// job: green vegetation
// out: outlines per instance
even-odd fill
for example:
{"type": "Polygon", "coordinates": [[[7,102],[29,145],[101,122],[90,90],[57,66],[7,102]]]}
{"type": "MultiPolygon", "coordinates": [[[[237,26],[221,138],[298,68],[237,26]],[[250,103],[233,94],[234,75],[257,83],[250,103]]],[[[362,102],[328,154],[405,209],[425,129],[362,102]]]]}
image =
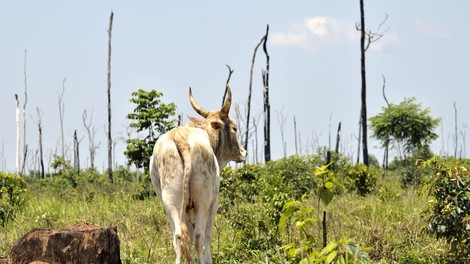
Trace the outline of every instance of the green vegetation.
{"type": "Polygon", "coordinates": [[[0,223],[4,228],[7,222],[8,221],[13,218],[15,213],[19,210],[25,201],[24,193],[26,192],[26,184],[23,178],[18,177],[10,173],[4,173],[0,171],[0,223]]]}
{"type": "MultiPolygon", "coordinates": [[[[448,263],[468,256],[469,227],[468,202],[470,195],[468,174],[462,166],[470,163],[437,160],[427,162],[433,166],[420,169],[425,183],[424,195],[418,195],[419,188],[402,188],[400,181],[400,167],[393,171],[387,171],[377,168],[364,168],[359,165],[352,165],[339,156],[334,169],[329,170],[324,158],[313,156],[293,156],[264,164],[248,164],[235,168],[224,168],[222,175],[219,210],[214,228],[213,255],[215,263],[279,263],[318,263],[322,261],[342,263],[370,263],[448,263]],[[326,212],[327,247],[324,247],[323,212],[326,212]]],[[[103,226],[117,226],[121,244],[121,257],[124,263],[174,263],[171,231],[166,214],[144,176],[139,183],[137,174],[121,167],[116,170],[114,183],[108,182],[106,174],[102,174],[93,169],[85,170],[79,175],[68,165],[51,177],[40,180],[26,176],[26,182],[9,174],[1,174],[2,179],[11,179],[3,182],[1,196],[3,206],[6,193],[17,185],[16,200],[15,208],[0,228],[0,255],[6,255],[15,240],[37,227],[66,227],[78,223],[91,223],[103,226]]]]}
{"type": "Polygon", "coordinates": [[[395,140],[399,147],[403,147],[406,153],[412,153],[416,150],[427,145],[439,136],[432,131],[440,124],[440,119],[434,119],[429,115],[430,111],[430,108],[421,109],[421,104],[415,102],[415,98],[405,98],[404,101],[397,105],[391,104],[382,108],[382,113],[370,118],[371,128],[373,131],[373,136],[382,142],[384,147],[388,147],[391,140],[395,140]]]}
{"type": "Polygon", "coordinates": [[[174,103],[165,104],[159,99],[164,95],[156,90],[147,91],[140,89],[132,94],[130,101],[136,105],[134,112],[127,115],[127,118],[134,121],[130,123],[130,127],[135,128],[139,132],[146,132],[145,138],[134,138],[126,140],[127,148],[124,153],[128,160],[129,165],[133,164],[138,168],[148,169],[150,157],[152,155],[153,147],[160,134],[163,134],[170,130],[174,127],[176,120],[169,118],[175,115],[176,107],[174,103]],[[158,136],[155,132],[159,132],[158,136]]]}
{"type": "Polygon", "coordinates": [[[470,172],[457,161],[453,161],[445,163],[435,157],[423,163],[423,167],[433,169],[433,173],[424,186],[424,190],[428,190],[428,194],[432,199],[428,201],[429,206],[425,213],[428,222],[427,231],[437,238],[445,238],[450,245],[450,252],[449,257],[460,262],[470,262],[470,172]]]}

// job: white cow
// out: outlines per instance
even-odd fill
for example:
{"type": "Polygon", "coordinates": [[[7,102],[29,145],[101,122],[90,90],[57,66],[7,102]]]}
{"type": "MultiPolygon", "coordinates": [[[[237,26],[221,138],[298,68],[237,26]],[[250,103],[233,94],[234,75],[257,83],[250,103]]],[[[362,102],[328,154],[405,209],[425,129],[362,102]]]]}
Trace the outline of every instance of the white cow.
{"type": "Polygon", "coordinates": [[[151,180],[158,196],[161,200],[168,215],[173,233],[173,243],[176,256],[176,263],[181,263],[182,254],[188,263],[192,263],[191,247],[194,243],[197,254],[198,263],[212,263],[211,250],[212,230],[218,206],[218,199],[220,180],[220,171],[229,161],[242,162],[246,160],[246,151],[237,139],[236,131],[237,127],[234,121],[228,116],[231,104],[231,90],[227,84],[227,98],[221,110],[215,111],[208,111],[198,105],[192,96],[190,87],[189,96],[192,107],[205,119],[190,118],[191,122],[184,127],[176,127],[159,138],[156,142],[150,162],[150,170],[151,180]]]}

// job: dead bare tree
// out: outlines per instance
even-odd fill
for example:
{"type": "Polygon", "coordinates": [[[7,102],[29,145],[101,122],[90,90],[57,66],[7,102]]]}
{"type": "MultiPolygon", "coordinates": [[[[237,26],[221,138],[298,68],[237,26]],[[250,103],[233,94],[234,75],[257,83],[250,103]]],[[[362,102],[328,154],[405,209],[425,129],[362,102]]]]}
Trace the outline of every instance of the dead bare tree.
{"type": "MultiPolygon", "coordinates": [[[[390,141],[388,138],[385,143],[383,162],[383,167],[384,169],[388,169],[388,165],[389,147],[390,141]]],[[[386,83],[386,79],[384,75],[382,73],[383,82],[382,91],[384,99],[388,107],[390,105],[388,101],[385,93],[386,83]]]]}
{"type": "Polygon", "coordinates": [[[37,116],[37,121],[34,121],[38,128],[38,135],[39,153],[40,173],[40,178],[43,179],[44,179],[45,174],[44,173],[44,166],[43,153],[42,134],[42,114],[39,108],[39,107],[36,108],[37,116]]]}
{"type": "Polygon", "coordinates": [[[244,144],[245,149],[247,149],[248,145],[249,135],[249,126],[250,120],[251,104],[252,90],[253,70],[257,51],[259,47],[263,42],[266,36],[263,36],[259,42],[256,46],[254,50],[250,71],[250,76],[249,87],[247,105],[247,110],[246,127],[247,129],[245,133],[244,144]]]}
{"type": "Polygon", "coordinates": [[[259,152],[258,147],[259,144],[258,143],[257,129],[258,125],[257,124],[259,120],[260,119],[256,120],[254,117],[253,120],[254,135],[255,135],[253,142],[253,154],[254,152],[253,159],[253,163],[255,163],[255,164],[259,162],[258,153],[259,152]]]}
{"type": "Polygon", "coordinates": [[[270,114],[269,91],[269,85],[270,57],[267,51],[267,44],[269,29],[269,25],[267,25],[265,38],[263,44],[263,50],[266,56],[266,69],[262,72],[264,91],[263,90],[264,106],[264,150],[265,162],[269,162],[271,160],[270,135],[270,114]]]}
{"type": "Polygon", "coordinates": [[[467,124],[465,123],[462,124],[463,129],[460,130],[460,134],[462,139],[462,146],[463,144],[462,148],[463,156],[461,158],[465,159],[466,157],[466,132],[467,124]]]}
{"type": "Polygon", "coordinates": [[[339,122],[337,131],[336,144],[335,149],[335,153],[339,153],[339,149],[341,134],[341,122],[339,122]]]}
{"type": "Polygon", "coordinates": [[[366,38],[365,30],[364,7],[364,0],[360,0],[361,24],[360,28],[361,32],[361,74],[362,85],[361,86],[361,109],[362,133],[363,161],[366,166],[369,166],[368,150],[367,137],[367,117],[366,94],[366,80],[365,57],[365,53],[367,48],[365,45],[365,36],[366,38]]]}
{"type": "Polygon", "coordinates": [[[16,108],[16,128],[17,132],[16,139],[16,173],[19,177],[20,173],[20,132],[21,134],[20,127],[20,108],[18,96],[19,95],[15,94],[16,108]]]}
{"type": "Polygon", "coordinates": [[[24,97],[23,112],[23,161],[21,170],[21,174],[24,175],[27,156],[28,150],[28,146],[26,142],[26,117],[27,95],[27,68],[26,70],[27,62],[27,51],[25,48],[24,67],[24,88],[25,88],[24,92],[25,98],[24,97]]]}
{"type": "Polygon", "coordinates": [[[100,145],[95,143],[95,137],[97,130],[96,126],[94,125],[92,126],[93,111],[91,114],[89,120],[87,124],[87,113],[86,108],[83,112],[82,116],[83,124],[87,132],[89,145],[88,147],[90,162],[90,166],[91,168],[95,168],[94,162],[96,153],[96,151],[100,145]]]}
{"type": "Polygon", "coordinates": [[[63,100],[63,94],[64,96],[66,78],[65,77],[62,83],[62,91],[60,94],[58,91],[58,97],[59,111],[59,115],[61,134],[61,154],[63,159],[65,159],[65,152],[64,133],[64,116],[65,108],[63,100]]]}
{"type": "MultiPolygon", "coordinates": [[[[229,72],[228,77],[226,83],[227,84],[229,84],[230,79],[232,74],[234,71],[230,66],[226,64],[226,68],[227,67],[229,72]]],[[[226,96],[227,95],[227,91],[226,88],[223,96],[222,105],[222,106],[224,105],[226,96]]]]}
{"type": "Polygon", "coordinates": [[[455,135],[454,156],[457,160],[458,138],[458,130],[457,119],[457,111],[456,102],[454,101],[453,107],[454,106],[455,128],[455,135]]]}
{"type": "Polygon", "coordinates": [[[293,117],[294,127],[294,138],[295,152],[297,156],[299,154],[298,149],[298,145],[297,130],[297,125],[295,116],[293,117]]]}
{"type": "Polygon", "coordinates": [[[282,109],[281,111],[277,111],[277,120],[279,124],[281,136],[282,145],[283,149],[283,153],[284,157],[287,157],[287,153],[286,148],[287,144],[285,140],[284,130],[287,118],[288,117],[283,115],[282,109]]]}
{"type": "Polygon", "coordinates": [[[356,24],[356,29],[361,32],[360,44],[361,56],[361,115],[362,141],[363,157],[363,161],[366,166],[369,166],[368,144],[367,127],[367,116],[366,93],[366,73],[365,58],[365,54],[368,49],[370,44],[382,38],[387,30],[381,32],[381,28],[387,19],[389,15],[386,15],[382,23],[380,23],[376,31],[368,30],[366,33],[365,24],[364,0],[360,0],[360,24],[356,24]]]}
{"type": "Polygon", "coordinates": [[[83,135],[79,140],[78,138],[77,131],[75,128],[74,135],[74,147],[73,145],[74,151],[73,149],[74,155],[74,166],[77,172],[77,174],[80,174],[80,160],[79,145],[81,142],[83,138],[83,135]]]}
{"type": "Polygon", "coordinates": [[[113,167],[112,151],[113,142],[112,144],[111,118],[111,45],[112,33],[113,17],[114,15],[112,11],[110,17],[109,21],[108,38],[108,59],[107,78],[108,112],[108,128],[107,132],[108,136],[108,178],[111,183],[113,182],[113,172],[112,165],[113,167]]]}

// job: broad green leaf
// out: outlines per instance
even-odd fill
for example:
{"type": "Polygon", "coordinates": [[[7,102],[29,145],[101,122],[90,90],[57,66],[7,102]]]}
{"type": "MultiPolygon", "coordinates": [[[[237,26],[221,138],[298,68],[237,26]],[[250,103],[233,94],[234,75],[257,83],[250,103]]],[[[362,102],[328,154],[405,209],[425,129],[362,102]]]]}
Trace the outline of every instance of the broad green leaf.
{"type": "Polygon", "coordinates": [[[319,255],[320,256],[324,256],[328,254],[334,250],[336,250],[336,249],[338,245],[336,242],[330,242],[327,246],[322,249],[319,255]]]}
{"type": "Polygon", "coordinates": [[[336,257],[338,252],[336,251],[337,250],[333,251],[329,254],[328,255],[325,261],[325,263],[329,264],[330,263],[334,260],[335,260],[336,257]]]}
{"type": "Polygon", "coordinates": [[[334,196],[334,193],[330,190],[326,189],[322,189],[320,193],[320,198],[325,205],[326,206],[331,202],[334,196]]]}
{"type": "Polygon", "coordinates": [[[330,181],[329,181],[325,183],[325,188],[330,189],[334,187],[335,185],[336,184],[330,181]]]}

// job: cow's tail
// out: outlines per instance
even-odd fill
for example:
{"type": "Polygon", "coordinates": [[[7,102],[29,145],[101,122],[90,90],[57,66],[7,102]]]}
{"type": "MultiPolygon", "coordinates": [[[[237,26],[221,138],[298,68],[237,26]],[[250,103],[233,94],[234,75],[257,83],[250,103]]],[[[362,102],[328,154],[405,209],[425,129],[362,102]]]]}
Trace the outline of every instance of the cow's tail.
{"type": "Polygon", "coordinates": [[[190,146],[186,140],[177,140],[176,143],[179,152],[182,157],[183,163],[183,178],[182,197],[180,210],[179,214],[180,224],[182,235],[181,240],[183,253],[187,262],[192,264],[191,243],[190,233],[188,228],[185,214],[187,202],[189,199],[189,185],[191,173],[191,159],[190,146]]]}

